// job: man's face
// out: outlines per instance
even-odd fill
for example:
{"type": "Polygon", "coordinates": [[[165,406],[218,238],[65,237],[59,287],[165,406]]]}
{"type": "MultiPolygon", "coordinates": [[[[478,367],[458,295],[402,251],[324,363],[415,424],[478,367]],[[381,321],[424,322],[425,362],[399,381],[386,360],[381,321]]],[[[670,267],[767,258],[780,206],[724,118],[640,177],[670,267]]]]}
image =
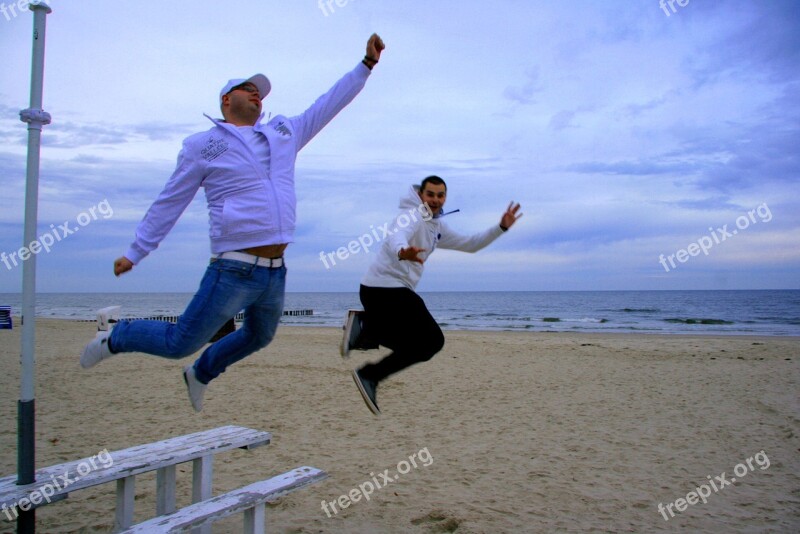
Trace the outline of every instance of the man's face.
{"type": "Polygon", "coordinates": [[[230,92],[223,96],[223,109],[228,104],[227,110],[230,115],[254,123],[257,119],[261,112],[262,107],[262,103],[260,95],[255,85],[251,83],[245,83],[233,88],[230,92]]]}
{"type": "Polygon", "coordinates": [[[426,183],[424,189],[420,191],[419,195],[421,199],[430,209],[434,216],[438,215],[441,211],[445,203],[447,193],[445,184],[438,184],[426,183]]]}

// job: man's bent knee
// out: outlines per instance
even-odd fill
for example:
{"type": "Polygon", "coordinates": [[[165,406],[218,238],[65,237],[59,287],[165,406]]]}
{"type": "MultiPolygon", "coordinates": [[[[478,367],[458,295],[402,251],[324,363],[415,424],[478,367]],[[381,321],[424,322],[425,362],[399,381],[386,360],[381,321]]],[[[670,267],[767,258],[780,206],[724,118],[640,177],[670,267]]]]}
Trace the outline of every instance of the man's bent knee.
{"type": "Polygon", "coordinates": [[[207,342],[201,342],[188,345],[183,345],[170,347],[170,351],[168,355],[165,356],[172,359],[181,359],[192,355],[199,351],[207,342]]]}
{"type": "Polygon", "coordinates": [[[203,338],[180,333],[168,339],[167,346],[169,353],[168,357],[175,359],[180,359],[195,354],[211,340],[203,338]]]}
{"type": "Polygon", "coordinates": [[[271,343],[274,337],[274,333],[270,334],[265,332],[261,332],[245,331],[244,334],[250,336],[250,346],[253,352],[262,349],[271,343]]]}
{"type": "Polygon", "coordinates": [[[427,341],[422,349],[422,353],[419,361],[427,361],[433,358],[436,354],[442,350],[445,340],[440,329],[436,334],[431,336],[430,340],[427,341]]]}

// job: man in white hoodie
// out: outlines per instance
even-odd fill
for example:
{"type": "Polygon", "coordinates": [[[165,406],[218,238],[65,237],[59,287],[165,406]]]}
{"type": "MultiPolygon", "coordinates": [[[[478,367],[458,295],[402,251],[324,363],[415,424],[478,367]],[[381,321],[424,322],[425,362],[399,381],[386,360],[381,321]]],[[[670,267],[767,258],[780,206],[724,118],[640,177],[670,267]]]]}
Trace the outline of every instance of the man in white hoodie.
{"type": "Polygon", "coordinates": [[[498,224],[481,233],[466,237],[455,232],[441,219],[448,188],[439,176],[429,176],[418,186],[412,186],[408,194],[400,200],[401,213],[395,220],[394,230],[383,243],[377,257],[361,281],[360,299],[364,307],[362,316],[348,316],[341,354],[346,357],[350,349],[379,344],[393,351],[377,363],[371,363],[353,371],[353,378],[368,408],[376,415],[380,413],[376,400],[377,385],[389,376],[417,363],[430,360],[444,346],[444,337],[440,328],[415,290],[424,269],[424,263],[437,247],[471,252],[475,252],[487,246],[510,228],[522,214],[518,213],[521,205],[511,202],[498,224]],[[419,218],[407,216],[423,202],[430,216],[419,218]],[[353,328],[353,321],[358,321],[361,328],[353,328]]]}
{"type": "Polygon", "coordinates": [[[294,175],[297,153],[359,94],[379,59],[385,44],[376,33],[367,42],[365,57],[304,112],[291,118],[279,115],[263,123],[262,101],[270,91],[270,81],[262,74],[228,81],[220,91],[219,102],[224,120],[210,119],[214,126],[184,140],[175,171],[137,228],[134,242],[114,264],[114,275],[126,273],[158,247],[202,186],[205,191],[209,212],[209,233],[212,257],[197,292],[176,324],[158,321],[122,321],[111,331],[100,335],[86,346],[79,361],[83,368],[90,368],[115,354],[138,352],[173,359],[185,358],[204,347],[216,332],[240,311],[245,310],[242,328],[209,345],[194,363],[184,368],[183,376],[193,408],[200,412],[207,385],[233,364],[269,344],[275,334],[283,307],[286,270],[282,254],[294,237],[296,204],[294,175]]]}

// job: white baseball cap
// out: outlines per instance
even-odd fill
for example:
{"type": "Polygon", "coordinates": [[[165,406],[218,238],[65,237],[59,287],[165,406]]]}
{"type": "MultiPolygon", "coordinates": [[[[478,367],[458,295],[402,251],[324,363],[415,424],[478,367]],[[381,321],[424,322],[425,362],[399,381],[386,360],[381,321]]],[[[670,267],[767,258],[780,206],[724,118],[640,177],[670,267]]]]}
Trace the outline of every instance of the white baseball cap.
{"type": "Polygon", "coordinates": [[[271,89],[271,85],[270,82],[266,76],[262,74],[256,74],[246,79],[230,79],[220,92],[220,101],[224,95],[230,92],[233,88],[248,82],[254,84],[258,90],[259,95],[262,100],[268,95],[271,89]]]}

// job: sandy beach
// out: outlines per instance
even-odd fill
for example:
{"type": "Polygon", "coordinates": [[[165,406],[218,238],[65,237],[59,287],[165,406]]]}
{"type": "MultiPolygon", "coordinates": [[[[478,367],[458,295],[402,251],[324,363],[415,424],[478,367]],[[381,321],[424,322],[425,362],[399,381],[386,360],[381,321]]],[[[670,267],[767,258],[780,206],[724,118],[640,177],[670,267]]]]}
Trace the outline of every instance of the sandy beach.
{"type": "MultiPolygon", "coordinates": [[[[171,361],[144,355],[121,355],[85,372],[78,366],[78,353],[94,332],[95,324],[43,319],[37,322],[37,463],[39,467],[228,424],[236,424],[272,432],[272,444],[258,449],[225,453],[215,459],[215,495],[305,464],[328,471],[330,478],[267,506],[268,532],[446,532],[469,533],[518,532],[653,532],[657,531],[800,532],[800,338],[724,337],[449,331],[445,349],[433,359],[389,380],[377,393],[383,415],[377,419],[366,409],[349,376],[350,369],[384,352],[357,352],[346,362],[338,356],[339,329],[281,327],[272,345],[234,366],[210,385],[202,414],[192,412],[181,377],[181,367],[191,360],[171,361]],[[323,507],[368,481],[380,482],[387,469],[393,481],[345,509],[323,507]],[[686,504],[687,493],[716,484],[704,501],[686,504]]],[[[116,489],[110,484],[72,493],[68,499],[37,511],[39,531],[51,533],[111,531],[116,489]]],[[[16,405],[19,393],[20,328],[17,320],[14,329],[0,331],[0,475],[16,472],[16,405]]],[[[155,476],[141,476],[136,481],[136,520],[150,518],[155,508],[155,476]]],[[[189,504],[191,464],[178,468],[179,504],[189,504]]],[[[214,532],[240,532],[241,516],[217,522],[214,532]]],[[[14,525],[0,516],[0,532],[13,532],[14,525]]]]}

